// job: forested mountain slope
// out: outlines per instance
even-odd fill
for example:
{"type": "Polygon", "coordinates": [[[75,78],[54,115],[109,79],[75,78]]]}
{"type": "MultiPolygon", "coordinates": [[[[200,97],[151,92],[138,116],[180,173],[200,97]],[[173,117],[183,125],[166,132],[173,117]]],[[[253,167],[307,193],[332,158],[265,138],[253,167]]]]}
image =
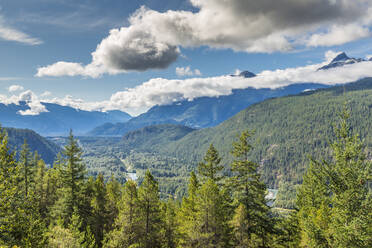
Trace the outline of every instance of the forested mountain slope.
{"type": "Polygon", "coordinates": [[[41,157],[46,163],[51,165],[55,159],[57,155],[62,149],[57,145],[41,136],[32,130],[26,129],[4,128],[8,135],[9,147],[13,150],[20,151],[25,139],[32,152],[37,151],[41,157]]]}
{"type": "Polygon", "coordinates": [[[127,133],[123,137],[119,145],[130,150],[145,151],[151,151],[158,148],[163,145],[180,139],[191,132],[196,130],[189,127],[180,125],[170,124],[164,124],[160,125],[155,125],[149,126],[133,131],[127,133]]]}
{"type": "Polygon", "coordinates": [[[267,100],[249,107],[230,119],[215,127],[198,130],[191,133],[179,140],[163,146],[160,152],[172,155],[195,165],[201,159],[211,142],[218,149],[226,164],[231,160],[231,145],[237,134],[245,130],[256,130],[253,139],[254,148],[251,155],[251,159],[259,163],[264,180],[271,187],[277,187],[281,180],[299,183],[309,162],[308,155],[317,157],[327,156],[326,148],[329,140],[333,139],[332,123],[336,122],[337,116],[346,101],[351,113],[351,122],[354,132],[360,134],[365,140],[368,147],[372,147],[372,115],[371,111],[372,105],[372,78],[367,78],[351,84],[308,92],[297,95],[267,100]]]}

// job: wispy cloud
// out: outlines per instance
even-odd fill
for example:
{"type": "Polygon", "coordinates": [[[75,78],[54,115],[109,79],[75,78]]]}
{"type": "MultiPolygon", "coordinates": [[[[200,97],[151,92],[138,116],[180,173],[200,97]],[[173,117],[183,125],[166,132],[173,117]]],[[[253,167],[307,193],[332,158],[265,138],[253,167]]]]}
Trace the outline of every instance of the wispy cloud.
{"type": "Polygon", "coordinates": [[[0,77],[0,81],[10,81],[19,80],[22,78],[16,77],[0,77]]]}
{"type": "Polygon", "coordinates": [[[6,40],[9,41],[13,41],[29,45],[39,45],[43,43],[40,39],[32,37],[29,35],[21,31],[9,26],[5,23],[4,19],[1,15],[0,18],[0,39],[6,40]]]}
{"type": "Polygon", "coordinates": [[[15,92],[24,90],[24,87],[20,85],[12,85],[8,87],[8,91],[11,92],[15,92]]]}

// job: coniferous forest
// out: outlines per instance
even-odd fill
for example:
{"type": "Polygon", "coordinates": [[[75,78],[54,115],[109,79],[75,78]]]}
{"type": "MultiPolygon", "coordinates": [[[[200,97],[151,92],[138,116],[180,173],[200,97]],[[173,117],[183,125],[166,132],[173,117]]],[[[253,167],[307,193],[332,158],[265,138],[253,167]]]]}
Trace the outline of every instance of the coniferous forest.
{"type": "Polygon", "coordinates": [[[231,145],[232,162],[226,167],[221,162],[222,158],[212,143],[196,170],[190,174],[187,191],[182,198],[171,195],[164,201],[160,196],[158,183],[149,169],[141,183],[129,180],[122,184],[113,176],[107,181],[101,173],[94,177],[88,177],[86,168],[82,158],[82,150],[71,132],[65,147],[51,166],[47,166],[36,152],[31,152],[26,140],[20,150],[16,152],[10,150],[5,129],[0,132],[0,247],[128,247],[132,248],[189,247],[201,248],[210,247],[270,247],[277,248],[312,247],[321,248],[372,247],[372,223],[371,162],[367,159],[363,142],[349,124],[349,113],[345,108],[340,115],[330,147],[331,159],[316,160],[309,158],[307,171],[304,176],[302,185],[298,189],[295,207],[290,210],[274,211],[269,205],[266,196],[268,191],[259,173],[259,164],[249,159],[253,146],[250,138],[255,134],[250,131],[243,131],[231,145]]]}

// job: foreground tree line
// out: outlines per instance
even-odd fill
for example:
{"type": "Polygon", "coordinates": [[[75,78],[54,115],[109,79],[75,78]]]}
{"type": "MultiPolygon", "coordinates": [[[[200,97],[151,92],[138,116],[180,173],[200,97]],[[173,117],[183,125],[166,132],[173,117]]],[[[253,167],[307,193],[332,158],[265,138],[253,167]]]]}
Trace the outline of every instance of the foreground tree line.
{"type": "Polygon", "coordinates": [[[263,247],[340,247],[372,247],[372,223],[371,162],[367,160],[363,145],[358,136],[353,136],[347,123],[348,113],[344,111],[340,122],[336,129],[336,140],[331,146],[333,161],[310,161],[310,165],[298,194],[297,208],[284,215],[275,214],[268,206],[265,198],[267,190],[258,173],[258,164],[247,159],[252,147],[249,140],[251,133],[247,131],[243,132],[233,144],[232,151],[234,159],[227,169],[232,173],[228,178],[222,174],[226,168],[222,164],[217,151],[212,144],[197,168],[197,173],[191,172],[187,195],[180,199],[175,199],[171,195],[167,201],[160,201],[158,183],[148,170],[140,186],[130,180],[123,185],[113,178],[106,182],[101,174],[95,179],[86,177],[86,170],[81,158],[82,152],[71,133],[63,152],[49,169],[36,153],[31,153],[26,143],[22,147],[17,162],[15,152],[10,152],[5,132],[0,132],[0,247],[129,247],[133,248],[188,247],[263,247]]]}

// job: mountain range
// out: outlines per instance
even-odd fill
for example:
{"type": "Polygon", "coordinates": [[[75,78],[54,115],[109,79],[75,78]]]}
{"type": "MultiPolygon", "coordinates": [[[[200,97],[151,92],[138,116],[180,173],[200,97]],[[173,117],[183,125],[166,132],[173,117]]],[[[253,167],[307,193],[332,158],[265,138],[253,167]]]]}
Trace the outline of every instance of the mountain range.
{"type": "Polygon", "coordinates": [[[368,60],[360,58],[354,58],[347,56],[348,55],[344,52],[338,54],[330,63],[318,69],[319,70],[325,70],[340,67],[351,64],[353,64],[368,61],[372,61],[372,58],[368,58],[370,59],[368,60]]]}
{"type": "Polygon", "coordinates": [[[20,112],[29,109],[28,103],[24,101],[20,101],[19,104],[8,104],[8,105],[0,103],[0,124],[5,127],[24,128],[29,128],[44,136],[67,135],[71,128],[75,134],[82,134],[87,132],[95,127],[108,122],[124,122],[130,119],[130,115],[124,112],[115,110],[115,111],[100,112],[98,111],[86,111],[51,103],[42,103],[48,111],[40,113],[37,115],[21,115],[20,112]]]}
{"type": "Polygon", "coordinates": [[[251,88],[235,90],[229,95],[217,97],[203,97],[197,98],[192,101],[180,101],[169,105],[155,106],[146,112],[123,123],[107,123],[97,127],[87,134],[91,136],[121,136],[130,131],[150,125],[163,124],[179,124],[198,129],[215,126],[226,120],[252,104],[260,102],[266,99],[300,93],[306,90],[322,88],[328,87],[325,85],[308,83],[306,84],[298,84],[276,89],[257,89],[251,88]]]}
{"type": "MultiPolygon", "coordinates": [[[[260,164],[260,170],[266,183],[271,187],[276,188],[282,182],[300,183],[309,162],[309,155],[317,159],[329,157],[328,144],[334,139],[333,124],[338,122],[338,116],[345,103],[351,114],[350,122],[354,134],[359,134],[365,142],[367,152],[371,155],[372,147],[372,103],[372,78],[366,78],[350,84],[301,93],[296,95],[266,100],[250,106],[231,118],[214,127],[197,130],[189,130],[185,133],[183,127],[172,125],[156,125],[129,132],[125,135],[119,143],[123,151],[151,152],[151,154],[142,156],[153,156],[157,153],[161,156],[167,156],[166,162],[171,156],[183,162],[168,165],[170,171],[182,171],[186,168],[193,169],[203,157],[212,142],[223,158],[222,164],[230,163],[232,159],[230,152],[234,141],[239,133],[245,130],[254,131],[251,142],[253,146],[250,159],[260,164]],[[173,139],[167,139],[170,133],[172,137],[178,137],[173,139]],[[179,131],[179,135],[174,133],[179,131]]],[[[134,167],[138,171],[141,167],[134,167]]]]}
{"type": "MultiPolygon", "coordinates": [[[[197,98],[191,101],[186,100],[173,103],[169,105],[158,105],[153,107],[145,113],[131,119],[127,122],[119,123],[106,123],[91,130],[88,134],[90,136],[120,136],[130,131],[150,125],[163,124],[179,124],[191,127],[197,129],[216,126],[251,105],[265,100],[270,98],[281,97],[300,93],[304,91],[330,87],[329,85],[316,84],[312,83],[305,83],[301,84],[295,84],[280,88],[274,89],[265,88],[261,89],[250,88],[233,90],[232,94],[218,97],[203,97],[197,98]]],[[[353,58],[346,55],[343,51],[335,57],[330,63],[321,67],[317,70],[326,70],[356,63],[368,61],[360,58],[353,58]]],[[[229,76],[235,77],[256,78],[255,74],[249,71],[243,71],[238,74],[229,76]]],[[[372,61],[372,58],[368,60],[372,61]]]]}

